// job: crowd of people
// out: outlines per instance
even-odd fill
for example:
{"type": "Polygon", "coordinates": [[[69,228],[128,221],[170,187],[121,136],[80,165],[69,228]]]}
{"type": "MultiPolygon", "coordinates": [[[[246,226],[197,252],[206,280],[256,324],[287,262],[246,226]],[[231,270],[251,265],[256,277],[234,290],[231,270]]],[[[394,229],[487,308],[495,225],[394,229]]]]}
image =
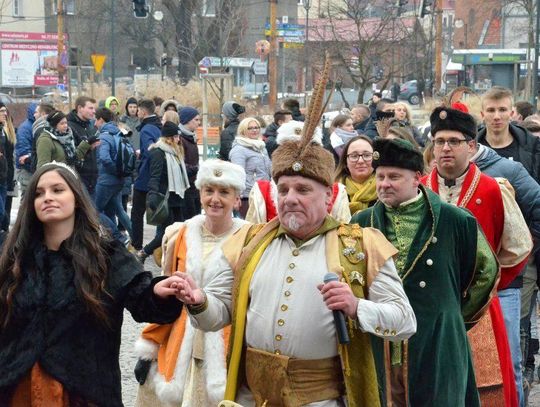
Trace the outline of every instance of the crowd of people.
{"type": "MultiPolygon", "coordinates": [[[[218,159],[200,160],[196,134],[202,119],[197,109],[171,100],[129,98],[124,105],[113,95],[101,103],[81,95],[68,115],[45,103],[28,105],[28,117],[16,130],[7,105],[0,105],[0,219],[2,247],[0,258],[0,367],[0,406],[29,406],[39,399],[48,406],[121,406],[119,347],[123,308],[128,309],[137,321],[149,321],[136,343],[137,406],[212,406],[224,400],[243,406],[525,406],[535,377],[534,355],[538,352],[537,311],[540,221],[540,119],[531,103],[515,101],[510,90],[495,86],[481,96],[481,117],[474,118],[466,101],[451,101],[434,109],[426,126],[415,127],[409,105],[374,95],[370,103],[339,111],[328,127],[320,124],[324,106],[320,85],[306,110],[294,98],[283,101],[268,123],[234,100],[222,105],[223,124],[218,159]],[[10,231],[11,199],[18,187],[22,201],[10,231]],[[164,274],[154,278],[142,268],[151,255],[164,274]],[[155,225],[155,236],[144,242],[144,224],[155,225]]],[[[327,81],[328,65],[319,80],[327,81]]]]}

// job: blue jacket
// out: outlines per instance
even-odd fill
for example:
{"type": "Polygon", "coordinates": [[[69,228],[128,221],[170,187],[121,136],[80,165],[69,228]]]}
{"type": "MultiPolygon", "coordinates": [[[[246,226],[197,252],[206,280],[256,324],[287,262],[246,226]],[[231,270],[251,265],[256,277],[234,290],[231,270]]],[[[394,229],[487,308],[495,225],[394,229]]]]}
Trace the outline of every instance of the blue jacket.
{"type": "Polygon", "coordinates": [[[498,155],[495,151],[488,147],[479,145],[480,152],[479,156],[474,160],[476,164],[482,172],[492,177],[502,177],[507,179],[515,190],[515,197],[518,204],[533,236],[536,240],[540,238],[540,186],[529,174],[525,168],[520,162],[509,160],[498,155]]]}
{"type": "Polygon", "coordinates": [[[158,140],[161,134],[161,129],[162,125],[160,120],[157,116],[153,115],[143,119],[141,124],[137,128],[140,138],[140,164],[137,178],[134,184],[134,188],[143,192],[148,192],[148,182],[150,178],[150,172],[149,147],[158,140]]]}
{"type": "Polygon", "coordinates": [[[27,119],[17,128],[15,151],[15,163],[17,169],[26,169],[27,171],[31,171],[30,162],[31,162],[29,157],[22,166],[19,163],[19,158],[25,155],[30,155],[32,151],[32,142],[33,138],[32,133],[32,126],[35,121],[34,114],[38,105],[37,103],[30,103],[27,108],[27,119]]]}
{"type": "Polygon", "coordinates": [[[120,140],[119,134],[120,130],[114,122],[109,122],[102,126],[99,132],[100,142],[97,153],[98,175],[97,184],[109,186],[117,186],[123,184],[123,177],[117,176],[116,157],[120,140]]]}

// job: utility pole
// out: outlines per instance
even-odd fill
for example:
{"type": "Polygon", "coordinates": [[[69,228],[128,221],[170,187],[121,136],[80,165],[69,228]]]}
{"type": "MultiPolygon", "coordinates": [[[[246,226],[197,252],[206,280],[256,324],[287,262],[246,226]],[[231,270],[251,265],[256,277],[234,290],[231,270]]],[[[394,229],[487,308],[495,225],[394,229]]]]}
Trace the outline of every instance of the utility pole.
{"type": "Polygon", "coordinates": [[[277,56],[278,48],[276,28],[277,8],[277,0],[270,0],[270,46],[268,74],[269,76],[269,105],[273,112],[275,111],[277,102],[277,56]]]}
{"type": "Polygon", "coordinates": [[[115,0],[111,0],[111,36],[110,40],[111,46],[111,82],[112,80],[111,92],[112,96],[115,96],[115,40],[114,35],[115,31],[114,26],[115,28],[115,0]]]}
{"type": "Polygon", "coordinates": [[[435,90],[440,92],[442,80],[442,0],[435,0],[436,35],[435,38],[435,90]]]}
{"type": "Polygon", "coordinates": [[[64,11],[63,2],[62,0],[57,0],[57,64],[58,80],[58,84],[63,83],[64,75],[64,69],[62,63],[62,57],[64,50],[63,20],[64,11]]]}

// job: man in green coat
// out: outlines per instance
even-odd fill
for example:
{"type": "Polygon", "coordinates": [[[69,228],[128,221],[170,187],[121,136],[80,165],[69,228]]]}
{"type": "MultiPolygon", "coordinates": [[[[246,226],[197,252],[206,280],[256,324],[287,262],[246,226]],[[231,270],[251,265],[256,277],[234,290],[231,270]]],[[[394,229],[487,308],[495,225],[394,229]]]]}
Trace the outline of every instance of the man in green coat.
{"type": "Polygon", "coordinates": [[[373,167],[376,171],[376,185],[379,201],[373,206],[354,216],[351,223],[378,228],[399,251],[395,259],[397,269],[418,321],[417,333],[407,342],[392,345],[385,353],[391,360],[391,375],[387,379],[386,395],[393,400],[395,406],[425,406],[472,407],[480,405],[466,330],[473,326],[487,308],[499,276],[498,263],[474,217],[466,211],[442,202],[439,197],[419,184],[423,166],[422,154],[411,144],[403,140],[378,139],[374,142],[373,167]]]}

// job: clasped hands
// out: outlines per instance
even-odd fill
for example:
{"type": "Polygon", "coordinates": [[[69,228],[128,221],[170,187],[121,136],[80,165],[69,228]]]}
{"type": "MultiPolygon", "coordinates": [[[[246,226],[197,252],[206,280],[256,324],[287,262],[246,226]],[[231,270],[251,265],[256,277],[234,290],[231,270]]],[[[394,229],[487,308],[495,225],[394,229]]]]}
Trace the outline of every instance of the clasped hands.
{"type": "Polygon", "coordinates": [[[158,282],[154,287],[154,292],[158,297],[165,298],[172,296],[174,296],[180,301],[187,305],[201,305],[205,300],[205,296],[201,289],[197,287],[197,285],[191,276],[184,272],[175,272],[173,275],[158,282]]]}

